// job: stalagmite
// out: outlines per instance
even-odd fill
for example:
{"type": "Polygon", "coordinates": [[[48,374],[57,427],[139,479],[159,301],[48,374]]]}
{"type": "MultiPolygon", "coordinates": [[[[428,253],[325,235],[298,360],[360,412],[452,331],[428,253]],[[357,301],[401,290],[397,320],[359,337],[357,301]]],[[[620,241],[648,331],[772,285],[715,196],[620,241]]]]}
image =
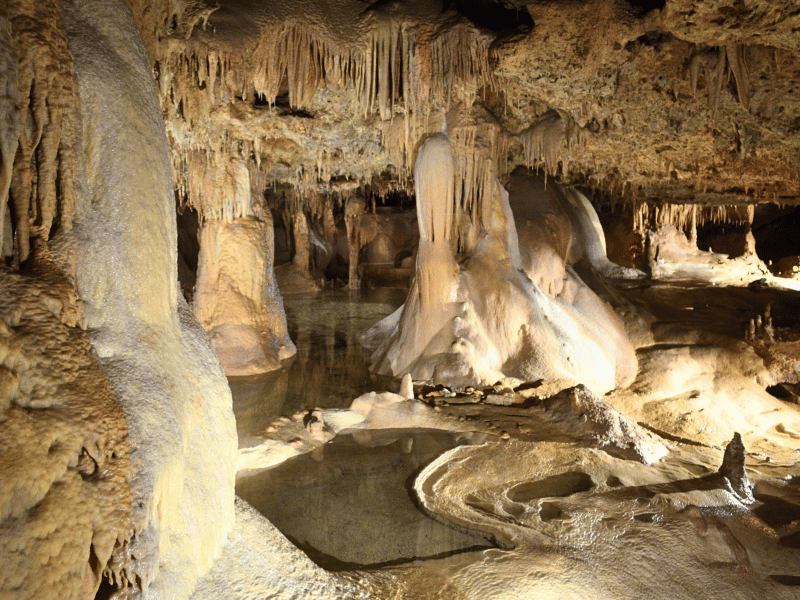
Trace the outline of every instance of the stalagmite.
{"type": "Polygon", "coordinates": [[[230,221],[210,221],[202,225],[199,238],[200,250],[197,285],[195,295],[195,315],[209,334],[222,366],[228,376],[261,373],[280,368],[280,361],[294,355],[295,348],[288,335],[282,301],[277,289],[272,271],[273,239],[271,219],[267,210],[264,221],[251,216],[230,221]]]}
{"type": "MultiPolygon", "coordinates": [[[[372,350],[372,367],[377,373],[399,377],[408,372],[414,380],[431,381],[459,387],[486,385],[502,379],[570,378],[585,383],[597,391],[607,391],[632,380],[636,372],[636,358],[622,326],[614,312],[590,291],[567,265],[571,225],[567,226],[563,237],[548,238],[546,231],[554,226],[553,218],[569,221],[568,208],[556,205],[546,208],[545,200],[537,199],[530,179],[520,175],[511,182],[511,194],[520,206],[538,206],[526,223],[546,230],[530,237],[518,238],[508,194],[496,181],[482,212],[485,232],[459,266],[452,249],[454,192],[452,145],[443,133],[430,137],[420,149],[415,170],[420,237],[416,276],[405,305],[363,335],[362,342],[372,350]]],[[[592,218],[577,218],[574,226],[583,252],[598,259],[602,250],[592,218]]],[[[585,213],[588,201],[574,207],[585,213]]]]}
{"type": "Polygon", "coordinates": [[[274,279],[273,266],[274,245],[272,220],[269,210],[262,206],[262,193],[244,161],[229,160],[215,165],[206,161],[202,154],[194,158],[188,178],[190,186],[187,192],[189,204],[198,210],[200,219],[198,270],[193,306],[195,314],[209,335],[227,375],[246,375],[279,369],[281,361],[296,353],[288,335],[282,301],[274,279]]]}
{"type": "Polygon", "coordinates": [[[310,254],[310,249],[311,243],[307,217],[303,211],[298,211],[293,216],[292,221],[295,253],[292,262],[295,269],[301,276],[310,279],[310,267],[311,263],[310,254]]]}
{"type": "Polygon", "coordinates": [[[359,256],[361,248],[360,230],[361,224],[361,218],[365,210],[365,203],[363,198],[355,196],[347,200],[345,206],[345,224],[347,233],[349,256],[349,268],[348,287],[352,290],[360,289],[361,285],[359,266],[359,256]]]}
{"type": "Polygon", "coordinates": [[[730,483],[733,490],[742,501],[746,503],[752,503],[756,501],[753,495],[753,486],[748,477],[745,466],[747,453],[740,434],[736,431],[733,438],[726,447],[722,464],[719,470],[719,474],[726,478],[730,483]]]}

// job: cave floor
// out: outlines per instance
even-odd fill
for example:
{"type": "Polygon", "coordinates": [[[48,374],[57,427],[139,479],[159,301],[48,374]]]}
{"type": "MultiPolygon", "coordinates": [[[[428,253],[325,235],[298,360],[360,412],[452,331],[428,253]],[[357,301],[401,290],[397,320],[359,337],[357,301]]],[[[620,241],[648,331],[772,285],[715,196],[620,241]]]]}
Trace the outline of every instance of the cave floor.
{"type": "MultiPolygon", "coordinates": [[[[276,375],[231,381],[242,449],[249,457],[237,480],[237,491],[262,509],[316,564],[336,573],[320,571],[310,580],[331,577],[337,591],[326,597],[417,598],[636,598],[800,598],[800,414],[793,385],[799,382],[796,341],[800,338],[800,292],[765,281],[731,287],[673,279],[617,282],[616,288],[638,334],[639,375],[629,387],[608,393],[603,399],[667,449],[666,456],[647,465],[600,449],[546,408],[503,407],[445,397],[378,407],[360,424],[348,409],[348,383],[354,381],[349,398],[382,388],[362,371],[359,377],[331,377],[341,360],[342,373],[366,367],[355,340],[357,330],[389,313],[403,300],[403,292],[385,291],[355,301],[344,292],[329,293],[324,303],[310,297],[288,298],[286,307],[294,339],[299,339],[297,360],[280,377],[292,379],[295,363],[306,370],[293,400],[271,401],[260,389],[274,395],[276,375]],[[744,503],[716,476],[726,443],[738,431],[747,447],[746,466],[756,502],[744,503]]],[[[285,597],[304,597],[303,584],[289,582],[285,597]]]]}

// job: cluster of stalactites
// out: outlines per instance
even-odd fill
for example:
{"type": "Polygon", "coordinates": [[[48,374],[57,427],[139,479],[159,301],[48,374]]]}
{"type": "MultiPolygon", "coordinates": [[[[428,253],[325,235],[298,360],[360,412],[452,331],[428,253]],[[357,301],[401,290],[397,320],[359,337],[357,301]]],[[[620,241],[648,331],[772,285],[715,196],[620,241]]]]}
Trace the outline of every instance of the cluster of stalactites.
{"type": "MultiPolygon", "coordinates": [[[[509,137],[501,124],[482,107],[480,103],[457,103],[447,112],[432,116],[424,121],[413,122],[397,120],[385,126],[383,139],[389,155],[398,164],[405,165],[397,175],[395,188],[410,194],[414,193],[413,165],[417,159],[415,148],[419,147],[418,140],[426,140],[432,131],[441,130],[446,132],[455,151],[454,181],[452,187],[452,195],[448,199],[454,206],[454,220],[459,223],[464,215],[480,230],[484,207],[495,190],[498,174],[507,170],[509,137]],[[409,144],[407,138],[417,140],[409,144]]],[[[457,240],[459,248],[463,248],[461,240],[457,240]]],[[[456,238],[460,237],[460,232],[456,230],[456,238]]]]}
{"type": "MultiPolygon", "coordinates": [[[[580,142],[580,132],[574,121],[569,117],[562,117],[556,110],[549,110],[541,116],[518,136],[519,140],[522,144],[525,158],[526,166],[537,169],[544,168],[545,175],[555,175],[559,168],[559,163],[563,164],[571,159],[571,152],[580,142]]],[[[564,172],[568,170],[565,164],[564,172]]]]}
{"type": "Polygon", "coordinates": [[[283,23],[266,26],[252,55],[198,45],[162,56],[155,66],[162,100],[168,111],[193,123],[217,103],[232,101],[235,96],[245,100],[258,96],[272,105],[284,90],[288,93],[289,103],[296,108],[308,108],[319,88],[330,85],[352,89],[365,117],[377,108],[383,121],[395,115],[395,105],[402,102],[406,116],[428,113],[432,107],[447,106],[456,91],[473,97],[480,87],[494,87],[494,77],[488,61],[489,37],[463,20],[428,35],[420,34],[420,28],[392,18],[371,20],[364,42],[356,45],[340,45],[320,31],[303,23],[283,23]]]}
{"type": "MultiPolygon", "coordinates": [[[[265,25],[257,47],[250,55],[235,50],[213,49],[201,44],[190,44],[180,51],[163,53],[155,67],[163,107],[168,117],[168,130],[173,130],[173,161],[175,185],[181,195],[212,218],[230,218],[247,213],[248,206],[234,206],[232,198],[222,199],[222,206],[214,207],[206,201],[215,196],[199,184],[195,157],[202,148],[183,141],[178,122],[194,126],[206,121],[220,104],[256,98],[273,105],[280,94],[288,92],[289,103],[296,107],[308,107],[318,89],[331,85],[350,90],[353,105],[345,109],[355,115],[361,110],[366,117],[376,112],[386,125],[382,143],[395,165],[396,186],[411,193],[413,186],[412,172],[418,140],[439,129],[443,112],[455,100],[471,106],[480,87],[493,87],[493,76],[487,60],[490,38],[463,19],[452,19],[443,27],[422,26],[403,19],[368,13],[360,25],[367,33],[360,42],[339,43],[313,25],[293,22],[265,25]]],[[[250,167],[252,183],[261,185],[260,193],[283,182],[292,185],[298,198],[304,203],[340,184],[333,180],[341,178],[341,148],[318,148],[316,164],[299,164],[292,173],[280,172],[277,181],[263,157],[269,155],[269,137],[261,139],[257,133],[249,140],[229,130],[205,139],[206,163],[229,160],[257,163],[250,167]]],[[[477,205],[490,177],[481,157],[474,160],[464,159],[463,204],[477,205]]],[[[363,187],[372,183],[362,178],[345,182],[347,187],[363,187]]]]}
{"type": "MultiPolygon", "coordinates": [[[[505,163],[508,153],[508,137],[498,122],[483,118],[486,115],[477,115],[467,121],[448,128],[449,137],[455,150],[455,179],[453,203],[455,207],[457,222],[461,222],[460,215],[467,215],[472,226],[479,231],[485,226],[485,217],[497,188],[498,173],[506,169],[505,163]]],[[[466,250],[469,242],[462,238],[465,232],[457,230],[457,249],[466,250]]]]}
{"type": "Polygon", "coordinates": [[[661,225],[671,225],[677,229],[686,231],[710,223],[752,224],[754,216],[754,205],[728,205],[704,206],[693,204],[683,204],[638,202],[634,204],[633,217],[633,225],[635,230],[641,232],[658,229],[661,225]]]}
{"type": "Polygon", "coordinates": [[[399,190],[396,182],[377,180],[370,182],[354,180],[334,180],[328,175],[325,183],[320,183],[320,174],[326,169],[323,162],[308,177],[302,168],[298,170],[297,181],[306,185],[285,185],[268,179],[267,166],[251,160],[252,155],[246,151],[230,154],[221,148],[216,151],[194,150],[180,156],[176,171],[181,174],[176,180],[178,196],[184,204],[197,211],[200,222],[221,221],[230,222],[245,217],[263,218],[265,212],[272,208],[285,213],[288,218],[304,213],[309,219],[321,224],[327,238],[333,239],[335,232],[334,212],[343,208],[351,197],[371,195],[374,208],[374,201],[399,190]]]}
{"type": "Polygon", "coordinates": [[[260,201],[261,196],[255,164],[235,155],[196,150],[189,152],[181,158],[181,176],[177,183],[178,197],[196,211],[201,222],[212,221],[230,221],[249,216],[261,216],[262,207],[260,201]]]}
{"type": "Polygon", "coordinates": [[[698,50],[692,57],[689,70],[692,92],[696,93],[700,75],[705,74],[709,109],[714,119],[719,107],[722,92],[733,79],[736,85],[737,97],[744,108],[749,110],[750,102],[750,78],[746,47],[741,45],[729,45],[716,48],[698,50]]]}
{"type": "Polygon", "coordinates": [[[65,231],[70,230],[76,202],[73,182],[75,171],[75,148],[77,132],[75,85],[71,54],[66,40],[59,3],[43,0],[9,0],[6,11],[0,13],[0,116],[3,124],[0,133],[0,235],[4,240],[4,256],[12,256],[15,263],[23,262],[29,257],[32,239],[48,240],[56,226],[65,231]],[[13,247],[6,246],[12,236],[13,247]]]}
{"type": "Polygon", "coordinates": [[[424,29],[398,19],[375,17],[368,24],[368,34],[363,44],[341,47],[320,32],[302,23],[285,23],[265,28],[257,48],[254,60],[254,89],[271,103],[275,102],[283,82],[287,83],[290,103],[296,107],[308,106],[317,90],[323,85],[352,86],[366,116],[376,107],[384,121],[392,118],[395,112],[395,104],[402,100],[408,113],[428,112],[430,106],[443,106],[450,101],[453,90],[459,86],[475,90],[484,85],[493,85],[493,76],[488,61],[489,39],[464,20],[427,35],[420,32],[424,29]]]}

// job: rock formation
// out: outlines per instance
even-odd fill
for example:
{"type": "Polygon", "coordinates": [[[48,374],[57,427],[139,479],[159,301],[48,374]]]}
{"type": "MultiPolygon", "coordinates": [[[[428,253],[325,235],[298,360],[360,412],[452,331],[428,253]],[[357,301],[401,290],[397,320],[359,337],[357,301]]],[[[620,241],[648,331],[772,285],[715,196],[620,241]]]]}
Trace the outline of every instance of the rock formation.
{"type": "MultiPolygon", "coordinates": [[[[794,499],[789,462],[761,469],[752,498],[738,434],[730,444],[721,470],[731,489],[709,488],[688,474],[716,461],[716,447],[740,429],[749,448],[788,460],[800,435],[796,408],[768,392],[797,381],[793,299],[766,297],[776,284],[764,264],[791,276],[798,254],[792,212],[800,199],[800,21],[794,1],[456,0],[444,4],[426,1],[226,0],[10,0],[0,5],[0,559],[0,596],[26,598],[131,597],[176,599],[219,595],[381,597],[424,589],[485,598],[486,573],[514,572],[508,595],[545,592],[565,596],[638,597],[652,580],[673,598],[739,590],[787,598],[796,583],[796,521],[777,522],[766,502],[746,513],[738,501],[774,497],[794,499]],[[482,561],[449,556],[436,566],[339,575],[324,572],[247,507],[234,505],[236,434],[226,376],[274,371],[294,353],[280,292],[317,289],[339,278],[356,290],[374,285],[368,266],[377,262],[403,280],[416,260],[406,305],[367,333],[375,373],[405,382],[387,406],[422,427],[437,422],[435,407],[415,422],[412,379],[464,388],[464,398],[507,397],[474,389],[499,383],[512,389],[558,378],[609,394],[607,405],[585,390],[540,403],[566,424],[585,417],[581,431],[597,445],[637,454],[634,421],[682,446],[649,471],[585,447],[585,439],[460,449],[424,469],[414,488],[429,514],[525,552],[511,556],[493,547],[482,561]],[[190,305],[178,288],[176,206],[195,215],[199,244],[190,305]],[[642,533],[656,549],[664,531],[679,531],[684,580],[637,555],[628,532],[642,533]],[[661,285],[682,277],[714,284],[751,283],[724,294],[661,285]],[[399,211],[415,203],[419,241],[408,233],[415,221],[403,216],[398,236],[375,204],[399,211]],[[533,494],[545,484],[530,480],[532,463],[544,482],[568,492],[559,500],[533,494]],[[619,563],[614,544],[627,559],[601,590],[589,576],[619,563]],[[700,586],[708,562],[726,565],[707,591],[700,586]],[[613,552],[579,566],[570,556],[599,549],[613,552]],[[676,528],[646,529],[662,518],[676,528]],[[268,539],[258,553],[242,546],[268,539]],[[615,289],[608,279],[636,279],[615,289]],[[729,318],[705,327],[715,312],[729,318]],[[283,265],[274,267],[278,238],[283,265]],[[652,301],[662,291],[673,304],[652,301]]],[[[298,443],[317,447],[338,432],[371,419],[330,418],[309,405],[298,443]]],[[[275,442],[274,456],[290,456],[293,434],[275,442]]]]}
{"type": "Polygon", "coordinates": [[[133,475],[128,427],[123,410],[107,377],[93,353],[87,335],[77,327],[81,309],[72,287],[39,247],[35,251],[37,268],[22,274],[3,271],[0,287],[0,326],[2,330],[2,391],[0,409],[0,477],[3,483],[0,495],[0,557],[3,565],[0,584],[3,596],[34,598],[94,598],[103,576],[120,587],[137,584],[138,569],[131,553],[135,533],[143,526],[143,515],[135,510],[131,486],[133,475]]]}
{"type": "Polygon", "coordinates": [[[542,189],[530,175],[513,175],[507,184],[510,194],[496,182],[494,192],[484,193],[482,223],[486,230],[459,264],[453,251],[455,190],[463,184],[456,176],[455,159],[449,137],[440,133],[429,138],[419,151],[415,174],[420,240],[415,278],[404,306],[364,335],[365,342],[374,349],[371,363],[376,373],[398,377],[410,372],[412,378],[461,387],[490,385],[508,376],[523,380],[571,378],[602,392],[630,382],[636,374],[636,359],[622,324],[611,308],[593,293],[570,267],[570,262],[583,257],[607,271],[611,268],[586,201],[570,204],[561,191],[562,203],[542,189]]]}
{"type": "MultiPolygon", "coordinates": [[[[12,208],[15,243],[12,264],[24,263],[34,282],[10,275],[3,276],[9,295],[40,297],[38,301],[9,304],[11,327],[34,318],[33,338],[7,331],[13,344],[37,344],[46,351],[30,354],[30,368],[11,360],[9,367],[23,385],[20,396],[7,386],[4,407],[15,414],[33,396],[41,398],[42,408],[64,406],[61,425],[47,425],[47,411],[41,413],[39,431],[50,431],[50,466],[37,491],[32,485],[8,506],[18,532],[14,545],[5,544],[3,563],[10,568],[3,590],[24,597],[93,597],[103,573],[122,595],[134,591],[148,597],[180,597],[190,590],[218,553],[233,522],[233,465],[235,440],[229,390],[207,338],[178,293],[175,216],[167,140],[145,51],[130,13],[122,2],[13,3],[9,17],[14,39],[10,49],[21,52],[23,72],[5,71],[8,89],[36,102],[21,102],[3,117],[20,131],[16,176],[4,180],[3,199],[12,208]],[[71,488],[51,512],[33,498],[47,499],[49,483],[61,480],[71,488]],[[59,557],[52,565],[53,585],[42,588],[41,572],[31,572],[41,554],[59,557]],[[72,518],[81,524],[67,534],[69,544],[41,531],[63,531],[72,518]],[[31,561],[12,566],[16,545],[26,548],[31,561]],[[88,499],[81,505],[81,480],[93,482],[88,499]],[[45,259],[62,279],[41,275],[45,259]],[[75,503],[75,513],[64,514],[65,502],[75,503]],[[78,303],[58,299],[75,293],[78,303]],[[62,366],[45,362],[61,356],[62,366]]],[[[4,419],[2,426],[13,438],[15,420],[4,419]]]]}
{"type": "Polygon", "coordinates": [[[273,254],[273,234],[271,218],[268,211],[261,219],[245,217],[227,221],[211,221],[203,224],[199,233],[200,253],[194,303],[195,314],[208,333],[226,375],[248,375],[280,368],[280,361],[295,354],[294,345],[288,336],[282,302],[275,280],[271,258],[273,254]]]}

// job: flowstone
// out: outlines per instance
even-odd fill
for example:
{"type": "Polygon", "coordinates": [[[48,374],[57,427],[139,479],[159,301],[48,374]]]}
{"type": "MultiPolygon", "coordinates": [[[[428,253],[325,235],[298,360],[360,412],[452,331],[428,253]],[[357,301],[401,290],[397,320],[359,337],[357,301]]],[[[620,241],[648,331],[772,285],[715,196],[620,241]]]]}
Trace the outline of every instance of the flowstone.
{"type": "Polygon", "coordinates": [[[454,251],[454,190],[460,187],[452,144],[443,132],[430,137],[420,149],[415,172],[420,241],[415,277],[405,305],[361,336],[363,344],[372,351],[372,369],[378,374],[400,377],[409,372],[413,379],[461,387],[490,385],[505,378],[528,380],[565,378],[584,383],[599,393],[630,382],[636,374],[636,358],[623,326],[610,307],[592,292],[570,267],[571,253],[578,257],[588,255],[590,262],[610,271],[595,224],[588,215],[588,201],[571,208],[584,218],[572,217],[565,207],[551,198],[535,194],[531,176],[515,176],[510,183],[511,203],[535,208],[523,217],[523,235],[519,237],[508,193],[496,180],[483,202],[481,220],[485,229],[469,253],[459,261],[454,251]]]}
{"type": "Polygon", "coordinates": [[[49,265],[43,274],[39,255],[36,271],[23,274],[0,271],[0,470],[0,598],[49,600],[94,598],[105,570],[108,578],[122,587],[135,578],[129,551],[131,539],[140,522],[136,519],[131,489],[132,471],[128,430],[123,411],[92,350],[87,335],[76,326],[80,310],[71,285],[49,265]]]}
{"type": "Polygon", "coordinates": [[[129,10],[121,0],[84,0],[64,3],[64,19],[80,92],[79,110],[83,131],[80,149],[85,162],[80,183],[84,191],[74,219],[76,290],[85,310],[83,324],[128,422],[134,473],[131,488],[139,526],[130,547],[130,583],[142,598],[184,598],[210,567],[234,522],[234,470],[236,434],[228,385],[207,337],[179,293],[177,282],[177,236],[168,144],[145,50],[129,10]]]}

